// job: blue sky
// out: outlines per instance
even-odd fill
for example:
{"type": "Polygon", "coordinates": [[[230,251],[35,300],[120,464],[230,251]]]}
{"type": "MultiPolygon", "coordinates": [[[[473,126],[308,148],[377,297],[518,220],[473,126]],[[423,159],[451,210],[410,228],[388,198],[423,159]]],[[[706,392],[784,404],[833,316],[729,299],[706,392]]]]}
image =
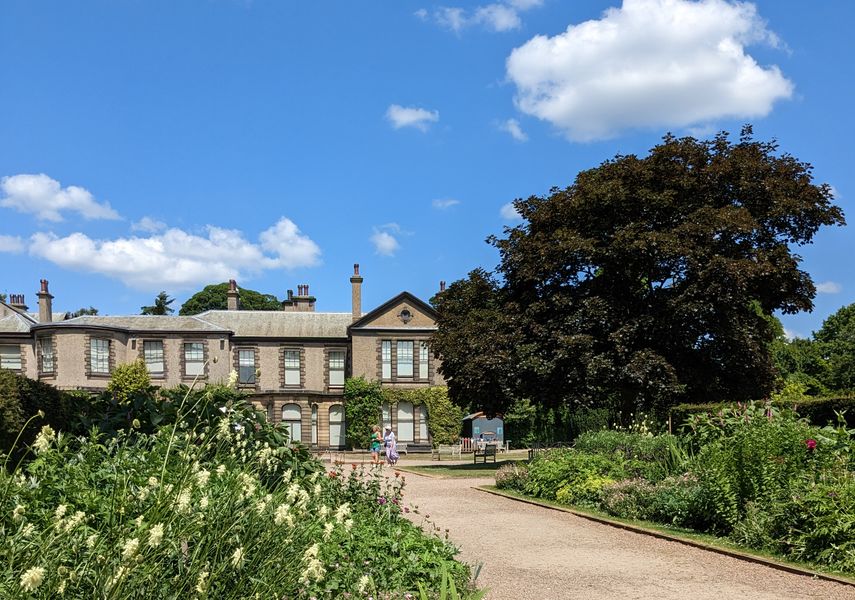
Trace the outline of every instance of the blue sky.
{"type": "MultiPolygon", "coordinates": [[[[242,286],[279,296],[305,282],[323,311],[350,311],[349,278],[354,261],[362,264],[364,309],[370,309],[404,289],[429,299],[441,280],[453,281],[479,265],[492,269],[498,258],[483,238],[515,223],[506,203],[570,184],[577,173],[619,153],[644,153],[666,133],[706,135],[752,122],[758,139],[778,138],[781,149],[813,164],[817,181],[830,183],[846,213],[855,194],[851,162],[853,80],[851,76],[855,3],[765,0],[737,5],[724,0],[486,1],[481,3],[379,2],[289,2],[277,0],[62,1],[4,0],[0,4],[0,234],[0,292],[26,294],[32,308],[40,277],[49,279],[57,310],[94,305],[104,314],[135,314],[162,289],[182,301],[205,284],[236,277],[242,286]]],[[[854,243],[848,227],[821,231],[813,246],[798,249],[820,290],[813,313],[783,318],[789,332],[807,336],[833,311],[855,300],[854,243]]]]}

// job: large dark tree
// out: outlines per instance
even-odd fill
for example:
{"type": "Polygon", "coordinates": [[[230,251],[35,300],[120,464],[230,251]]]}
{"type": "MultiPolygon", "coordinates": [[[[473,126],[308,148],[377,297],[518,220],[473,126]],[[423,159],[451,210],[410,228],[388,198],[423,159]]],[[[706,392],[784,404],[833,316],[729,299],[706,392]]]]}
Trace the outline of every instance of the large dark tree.
{"type": "Polygon", "coordinates": [[[747,127],[736,144],[724,132],[710,141],[668,136],[645,157],[620,156],[579,174],[571,187],[513,202],[524,223],[488,240],[501,252],[496,281],[478,270],[436,298],[440,326],[432,344],[443,357],[442,370],[458,403],[473,399],[487,410],[502,410],[514,394],[548,406],[578,401],[590,404],[610,404],[627,412],[634,408],[661,410],[678,401],[739,400],[763,397],[770,391],[775,375],[769,352],[776,331],[768,316],[775,310],[788,313],[811,309],[816,289],[792,248],[810,242],[820,226],[845,223],[840,209],[832,204],[831,187],[812,183],[812,166],[780,152],[775,142],[756,142],[747,127]]]}
{"type": "MultiPolygon", "coordinates": [[[[218,284],[209,285],[189,298],[182,306],[179,311],[179,315],[194,315],[209,310],[225,310],[227,306],[227,292],[230,285],[226,282],[218,284]]],[[[278,310],[282,308],[281,303],[275,296],[268,294],[262,294],[256,291],[238,287],[240,298],[240,309],[245,310],[278,310]]]]}
{"type": "Polygon", "coordinates": [[[173,313],[174,309],[170,305],[174,302],[175,298],[170,298],[165,291],[162,291],[156,296],[154,305],[146,306],[141,307],[141,315],[167,315],[173,313]]]}

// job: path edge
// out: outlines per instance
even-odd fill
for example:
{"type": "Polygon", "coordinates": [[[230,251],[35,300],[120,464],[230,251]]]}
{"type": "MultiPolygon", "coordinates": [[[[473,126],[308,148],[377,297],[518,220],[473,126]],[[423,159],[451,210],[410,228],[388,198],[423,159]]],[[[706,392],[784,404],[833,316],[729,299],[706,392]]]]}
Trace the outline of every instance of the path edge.
{"type": "Polygon", "coordinates": [[[855,581],[842,577],[823,573],[780,562],[770,559],[712,545],[646,528],[617,521],[579,511],[572,508],[556,506],[531,498],[521,498],[517,496],[508,494],[500,490],[483,486],[473,486],[471,489],[524,503],[574,515],[594,522],[661,539],[675,542],[749,562],[766,566],[794,574],[833,582],[855,587],[855,581]]]}

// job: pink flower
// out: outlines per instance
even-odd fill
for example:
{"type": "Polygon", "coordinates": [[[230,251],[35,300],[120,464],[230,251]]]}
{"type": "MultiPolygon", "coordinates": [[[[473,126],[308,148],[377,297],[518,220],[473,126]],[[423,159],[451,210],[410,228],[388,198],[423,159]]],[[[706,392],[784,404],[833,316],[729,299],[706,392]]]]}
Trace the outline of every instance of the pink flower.
{"type": "Polygon", "coordinates": [[[807,447],[807,448],[810,452],[814,451],[817,445],[817,441],[811,438],[811,439],[804,440],[807,447]]]}

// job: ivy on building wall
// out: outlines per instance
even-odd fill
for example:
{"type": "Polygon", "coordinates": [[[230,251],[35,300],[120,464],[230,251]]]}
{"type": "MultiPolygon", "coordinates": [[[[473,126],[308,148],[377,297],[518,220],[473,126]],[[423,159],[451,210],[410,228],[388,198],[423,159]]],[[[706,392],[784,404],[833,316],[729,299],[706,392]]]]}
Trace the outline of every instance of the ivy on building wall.
{"type": "Polygon", "coordinates": [[[381,404],[383,397],[379,382],[367,381],[363,377],[346,379],[344,390],[344,405],[346,424],[346,431],[345,436],[347,446],[353,449],[364,449],[369,447],[372,426],[379,425],[381,413],[381,404]]]}
{"type": "Polygon", "coordinates": [[[462,424],[463,412],[461,408],[455,405],[450,401],[447,387],[438,386],[434,387],[410,389],[392,388],[382,388],[383,401],[390,405],[391,411],[400,402],[409,402],[416,406],[426,406],[428,414],[427,424],[432,444],[435,448],[441,444],[453,444],[459,440],[462,424]]]}

